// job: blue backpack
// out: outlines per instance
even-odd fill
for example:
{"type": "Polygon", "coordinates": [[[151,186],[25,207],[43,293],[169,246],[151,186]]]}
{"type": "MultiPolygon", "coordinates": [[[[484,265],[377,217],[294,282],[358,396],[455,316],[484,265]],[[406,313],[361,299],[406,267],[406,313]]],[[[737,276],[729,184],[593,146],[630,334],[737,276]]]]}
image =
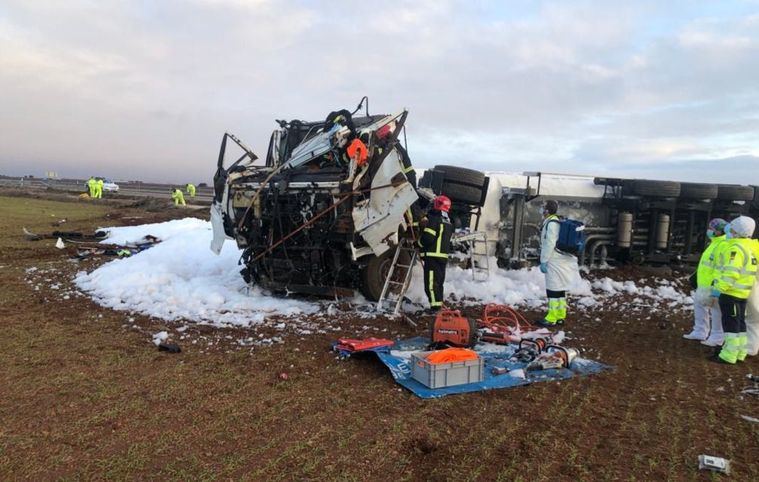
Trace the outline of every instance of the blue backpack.
{"type": "Polygon", "coordinates": [[[582,222],[570,219],[561,218],[558,220],[552,220],[549,222],[558,222],[560,227],[558,239],[555,247],[558,251],[569,254],[576,255],[582,252],[586,241],[585,226],[582,222]]]}

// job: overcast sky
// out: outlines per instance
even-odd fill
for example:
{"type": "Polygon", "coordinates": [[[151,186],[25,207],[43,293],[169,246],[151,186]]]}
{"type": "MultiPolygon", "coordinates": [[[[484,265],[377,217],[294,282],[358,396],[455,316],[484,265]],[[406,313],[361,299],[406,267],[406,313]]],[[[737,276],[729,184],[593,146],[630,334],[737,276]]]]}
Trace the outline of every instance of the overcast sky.
{"type": "Polygon", "coordinates": [[[323,1],[213,0],[161,1],[1,0],[0,5],[0,174],[41,174],[51,169],[66,177],[101,176],[171,182],[208,182],[213,174],[220,140],[225,130],[236,134],[263,157],[275,119],[321,120],[331,109],[354,108],[361,96],[369,95],[371,113],[391,113],[408,108],[408,146],[415,165],[458,164],[489,170],[565,172],[652,178],[759,184],[759,1],[503,1],[323,1]]]}

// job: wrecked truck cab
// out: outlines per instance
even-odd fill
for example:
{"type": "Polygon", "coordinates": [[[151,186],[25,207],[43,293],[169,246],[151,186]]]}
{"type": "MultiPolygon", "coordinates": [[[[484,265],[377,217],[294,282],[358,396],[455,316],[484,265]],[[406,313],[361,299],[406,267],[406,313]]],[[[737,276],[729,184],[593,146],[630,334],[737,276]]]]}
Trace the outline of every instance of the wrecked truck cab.
{"type": "Polygon", "coordinates": [[[354,117],[344,110],[331,113],[323,122],[278,121],[279,127],[271,136],[265,162],[257,161],[257,156],[236,137],[228,133],[223,135],[214,183],[215,192],[211,212],[214,233],[211,249],[219,253],[225,238],[233,238],[242,252],[242,274],[246,281],[272,291],[288,293],[293,292],[326,296],[353,296],[358,290],[373,301],[379,297],[389,270],[393,249],[409,227],[407,213],[419,196],[407,176],[412,170],[405,150],[398,141],[408,113],[354,117]]]}

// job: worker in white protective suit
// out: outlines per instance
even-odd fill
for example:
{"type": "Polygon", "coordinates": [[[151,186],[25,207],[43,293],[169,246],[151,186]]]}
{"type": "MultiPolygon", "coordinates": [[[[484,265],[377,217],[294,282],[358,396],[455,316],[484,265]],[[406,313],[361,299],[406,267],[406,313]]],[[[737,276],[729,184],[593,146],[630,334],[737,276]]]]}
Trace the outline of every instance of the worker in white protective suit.
{"type": "Polygon", "coordinates": [[[720,218],[710,220],[707,231],[707,237],[709,241],[700,258],[696,273],[696,288],[692,295],[694,302],[694,323],[692,331],[682,336],[687,339],[699,340],[705,345],[714,347],[721,346],[724,340],[724,333],[722,327],[720,307],[711,296],[711,290],[714,283],[716,257],[720,245],[725,239],[725,228],[728,222],[720,218]]]}
{"type": "MultiPolygon", "coordinates": [[[[759,278],[751,292],[748,299],[746,315],[746,329],[747,335],[746,350],[748,356],[757,356],[759,353],[759,278]]],[[[754,254],[759,258],[759,241],[753,239],[754,254]]]]}
{"type": "Polygon", "coordinates": [[[559,251],[556,247],[561,227],[561,218],[557,215],[558,205],[556,201],[550,200],[544,204],[543,215],[544,219],[541,231],[540,271],[545,274],[548,308],[546,316],[537,322],[540,326],[551,327],[564,324],[567,314],[567,291],[579,280],[579,270],[577,258],[570,254],[559,251]]]}

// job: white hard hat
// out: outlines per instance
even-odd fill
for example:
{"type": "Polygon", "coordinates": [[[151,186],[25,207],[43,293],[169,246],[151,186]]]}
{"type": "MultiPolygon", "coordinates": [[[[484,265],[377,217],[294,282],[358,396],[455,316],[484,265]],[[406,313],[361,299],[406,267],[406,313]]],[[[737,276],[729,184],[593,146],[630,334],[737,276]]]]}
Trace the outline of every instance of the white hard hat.
{"type": "Polygon", "coordinates": [[[729,223],[729,228],[734,237],[741,238],[749,238],[753,235],[755,228],[756,224],[754,219],[750,217],[746,216],[740,216],[729,223]]]}

